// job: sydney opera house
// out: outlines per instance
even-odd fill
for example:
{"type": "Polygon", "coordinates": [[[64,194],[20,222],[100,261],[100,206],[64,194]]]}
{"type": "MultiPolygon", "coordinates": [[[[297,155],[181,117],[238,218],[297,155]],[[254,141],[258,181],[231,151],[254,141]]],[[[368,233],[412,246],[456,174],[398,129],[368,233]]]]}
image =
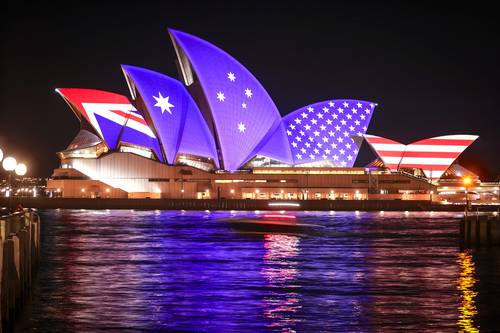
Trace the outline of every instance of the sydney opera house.
{"type": "Polygon", "coordinates": [[[471,135],[448,135],[423,140],[407,145],[367,133],[370,121],[376,111],[377,104],[370,101],[351,99],[332,99],[308,105],[282,116],[266,90],[250,72],[229,54],[208,42],[184,32],[168,30],[175,50],[180,80],[143,68],[127,65],[121,66],[131,96],[90,89],[62,88],[56,89],[80,122],[80,131],[66,149],[58,153],[61,163],[47,185],[51,195],[67,197],[136,198],[168,198],[305,199],[357,199],[378,198],[407,199],[429,197],[444,178],[461,176],[466,170],[452,162],[478,137],[471,135]],[[378,159],[368,166],[353,167],[363,140],[377,153],[378,159]]]}

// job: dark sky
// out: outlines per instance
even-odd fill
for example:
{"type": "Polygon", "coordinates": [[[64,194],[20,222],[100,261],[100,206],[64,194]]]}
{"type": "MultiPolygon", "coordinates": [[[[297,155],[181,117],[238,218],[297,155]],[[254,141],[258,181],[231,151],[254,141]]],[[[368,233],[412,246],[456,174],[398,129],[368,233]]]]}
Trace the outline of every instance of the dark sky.
{"type": "MultiPolygon", "coordinates": [[[[397,3],[345,2],[327,3],[310,1],[296,2],[247,1],[243,2],[148,1],[114,2],[68,1],[64,3],[41,1],[33,5],[13,3],[2,8],[2,36],[0,59],[1,73],[0,148],[28,163],[30,175],[48,176],[59,163],[55,153],[65,148],[79,130],[78,120],[54,91],[55,87],[76,87],[101,89],[129,94],[119,64],[129,64],[149,68],[177,78],[174,51],[167,34],[167,26],[200,36],[230,53],[250,70],[266,88],[283,115],[309,103],[335,98],[347,98],[371,100],[379,103],[367,133],[388,137],[404,143],[435,136],[450,134],[476,134],[481,137],[461,156],[460,163],[486,178],[495,178],[500,174],[499,55],[498,15],[496,11],[478,2],[461,5],[458,1],[446,6],[438,7],[431,2],[420,2],[406,7],[397,3]]],[[[365,144],[355,164],[364,165],[375,157],[365,144]]]]}

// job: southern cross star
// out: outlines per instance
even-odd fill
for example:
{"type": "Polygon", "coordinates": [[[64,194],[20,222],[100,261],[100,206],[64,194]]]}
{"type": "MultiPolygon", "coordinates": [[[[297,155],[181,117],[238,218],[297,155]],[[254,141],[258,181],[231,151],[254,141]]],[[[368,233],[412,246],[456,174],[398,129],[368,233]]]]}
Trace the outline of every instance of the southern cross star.
{"type": "Polygon", "coordinates": [[[161,92],[159,92],[159,96],[158,97],[154,96],[152,97],[158,102],[153,106],[160,107],[162,113],[163,115],[166,110],[169,114],[172,114],[172,112],[170,108],[173,108],[174,106],[173,104],[169,103],[169,96],[165,97],[162,96],[161,92]]]}
{"type": "Polygon", "coordinates": [[[217,93],[217,98],[220,102],[224,102],[226,97],[225,97],[224,93],[220,92],[217,93]]]}
{"type": "Polygon", "coordinates": [[[245,95],[249,98],[251,98],[253,94],[252,91],[248,88],[246,89],[245,90],[245,95]]]}

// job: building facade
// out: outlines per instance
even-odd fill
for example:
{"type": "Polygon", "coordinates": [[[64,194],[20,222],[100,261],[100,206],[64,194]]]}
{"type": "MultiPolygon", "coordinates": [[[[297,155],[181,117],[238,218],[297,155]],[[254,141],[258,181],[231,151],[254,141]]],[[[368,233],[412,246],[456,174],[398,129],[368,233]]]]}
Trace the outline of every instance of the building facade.
{"type": "Polygon", "coordinates": [[[292,199],[297,200],[318,199],[340,200],[389,199],[429,199],[428,192],[436,187],[424,179],[398,173],[360,168],[352,168],[258,167],[237,172],[209,172],[187,165],[166,166],[159,162],[132,153],[114,152],[98,158],[78,158],[65,160],[64,167],[55,170],[49,184],[49,188],[53,196],[89,198],[148,198],[233,199],[292,199]]]}
{"type": "Polygon", "coordinates": [[[180,198],[203,199],[207,198],[325,200],[401,199],[426,199],[435,192],[436,182],[463,150],[475,140],[476,136],[446,136],[421,141],[407,146],[387,139],[366,134],[377,103],[355,99],[333,99],[310,104],[281,116],[271,97],[252,73],[227,53],[206,41],[180,31],[168,30],[174,47],[181,81],[144,68],[127,65],[121,66],[131,97],[110,92],[90,89],[59,88],[58,92],[80,122],[80,131],[67,148],[57,154],[62,163],[48,182],[47,190],[51,196],[102,198],[180,198]],[[354,164],[363,140],[367,141],[381,159],[379,167],[355,168],[354,164]],[[439,167],[439,175],[431,169],[439,167]]]}

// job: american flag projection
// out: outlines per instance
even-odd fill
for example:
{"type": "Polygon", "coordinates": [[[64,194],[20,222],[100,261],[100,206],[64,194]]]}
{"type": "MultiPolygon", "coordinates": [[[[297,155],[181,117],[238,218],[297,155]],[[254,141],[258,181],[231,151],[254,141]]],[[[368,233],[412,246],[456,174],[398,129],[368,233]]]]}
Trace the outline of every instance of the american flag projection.
{"type": "Polygon", "coordinates": [[[83,117],[94,129],[104,142],[111,149],[116,149],[120,141],[123,142],[151,149],[162,162],[163,160],[159,145],[155,135],[149,127],[142,115],[140,114],[125,96],[105,91],[91,89],[61,88],[56,90],[63,98],[73,110],[80,120],[83,117]]]}
{"type": "Polygon", "coordinates": [[[256,78],[243,66],[228,54],[215,46],[199,38],[180,31],[169,30],[170,34],[176,45],[188,59],[201,85],[210,108],[210,115],[215,125],[216,136],[221,150],[225,170],[236,170],[257,154],[258,150],[265,144],[265,140],[276,130],[280,123],[281,117],[274,103],[266,91],[256,78]]]}
{"type": "Polygon", "coordinates": [[[405,145],[395,141],[378,136],[370,135],[364,135],[364,137],[371,147],[381,159],[386,167],[392,171],[396,171],[402,168],[420,168],[429,179],[439,179],[460,154],[478,138],[478,136],[472,135],[452,135],[442,136],[421,140],[408,145],[405,145]]]}
{"type": "Polygon", "coordinates": [[[310,105],[297,110],[283,118],[284,125],[292,153],[294,164],[301,164],[322,161],[331,161],[333,165],[340,167],[352,167],[356,159],[359,147],[351,137],[362,137],[366,131],[374,111],[376,104],[371,102],[355,100],[331,100],[310,105]]]}

